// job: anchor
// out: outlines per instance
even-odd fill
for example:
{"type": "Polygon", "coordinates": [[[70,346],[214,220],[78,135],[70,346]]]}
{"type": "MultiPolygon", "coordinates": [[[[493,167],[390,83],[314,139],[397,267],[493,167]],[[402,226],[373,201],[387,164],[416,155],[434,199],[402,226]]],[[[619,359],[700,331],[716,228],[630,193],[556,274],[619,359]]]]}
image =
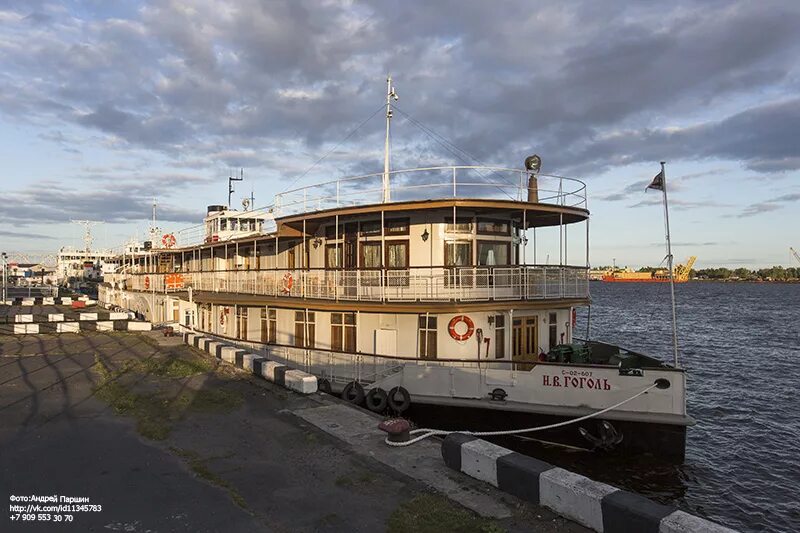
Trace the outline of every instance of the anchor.
{"type": "Polygon", "coordinates": [[[594,449],[597,450],[610,451],[623,440],[623,435],[616,430],[610,422],[606,421],[602,421],[599,427],[599,437],[596,437],[581,426],[579,429],[580,434],[587,440],[594,445],[594,449]]]}

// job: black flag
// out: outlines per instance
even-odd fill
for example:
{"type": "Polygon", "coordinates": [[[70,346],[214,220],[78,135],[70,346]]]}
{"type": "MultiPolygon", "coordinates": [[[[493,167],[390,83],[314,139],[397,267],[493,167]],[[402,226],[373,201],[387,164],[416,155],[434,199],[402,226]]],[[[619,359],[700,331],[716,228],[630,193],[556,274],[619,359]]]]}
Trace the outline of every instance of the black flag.
{"type": "Polygon", "coordinates": [[[663,170],[657,174],[653,179],[651,183],[647,186],[646,190],[649,189],[664,190],[664,181],[663,170]]]}

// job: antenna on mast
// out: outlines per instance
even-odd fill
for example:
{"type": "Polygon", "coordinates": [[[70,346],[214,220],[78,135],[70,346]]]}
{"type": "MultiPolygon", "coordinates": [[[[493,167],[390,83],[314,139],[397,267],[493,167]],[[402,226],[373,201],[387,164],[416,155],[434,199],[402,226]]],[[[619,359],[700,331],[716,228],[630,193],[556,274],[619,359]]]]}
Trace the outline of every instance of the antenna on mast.
{"type": "Polygon", "coordinates": [[[243,167],[240,171],[240,176],[236,178],[233,172],[228,179],[228,202],[227,206],[230,210],[231,202],[231,196],[234,191],[233,182],[236,181],[243,181],[243,167]]]}
{"type": "Polygon", "coordinates": [[[383,203],[390,202],[389,172],[390,158],[389,150],[390,144],[390,124],[393,113],[391,107],[391,103],[392,97],[396,102],[399,98],[392,83],[392,77],[388,74],[387,81],[386,118],[385,154],[384,157],[384,168],[382,188],[383,194],[383,203]]]}
{"type": "Polygon", "coordinates": [[[71,222],[79,225],[83,226],[85,231],[84,235],[85,253],[90,253],[93,241],[93,237],[91,233],[91,228],[102,223],[98,221],[84,220],[71,220],[71,222]]]}
{"type": "Polygon", "coordinates": [[[155,196],[152,201],[152,219],[151,224],[149,230],[150,238],[151,242],[155,243],[157,239],[157,235],[161,229],[156,225],[156,212],[157,204],[155,196]]]}

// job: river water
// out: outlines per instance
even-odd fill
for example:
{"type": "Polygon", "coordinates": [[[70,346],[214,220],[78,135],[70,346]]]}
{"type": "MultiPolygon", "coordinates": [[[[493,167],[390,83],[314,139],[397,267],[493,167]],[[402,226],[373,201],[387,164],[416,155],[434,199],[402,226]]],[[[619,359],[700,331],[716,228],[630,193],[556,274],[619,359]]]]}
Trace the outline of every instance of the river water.
{"type": "MultiPolygon", "coordinates": [[[[688,429],[686,458],[682,465],[662,463],[650,456],[623,459],[591,453],[542,448],[528,451],[543,459],[592,477],[642,494],[743,531],[800,531],[800,284],[776,284],[693,282],[676,285],[680,355],[680,363],[688,372],[688,410],[698,424],[688,429]]],[[[592,282],[591,336],[666,360],[672,360],[669,284],[619,283],[592,282]]],[[[585,335],[587,312],[579,313],[578,334],[585,335]]]]}

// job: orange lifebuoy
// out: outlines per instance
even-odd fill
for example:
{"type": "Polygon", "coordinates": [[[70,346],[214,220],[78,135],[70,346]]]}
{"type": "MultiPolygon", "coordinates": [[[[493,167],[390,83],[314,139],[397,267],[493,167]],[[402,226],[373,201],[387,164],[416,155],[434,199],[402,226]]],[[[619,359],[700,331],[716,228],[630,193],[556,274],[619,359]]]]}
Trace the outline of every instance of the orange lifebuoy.
{"type": "Polygon", "coordinates": [[[474,323],[467,315],[457,315],[451,319],[448,325],[448,332],[453,339],[457,341],[466,341],[472,336],[475,330],[474,323]],[[455,329],[462,323],[466,324],[466,332],[460,333],[455,329]]]}
{"type": "Polygon", "coordinates": [[[219,322],[222,327],[225,323],[225,318],[228,313],[228,308],[221,308],[219,317],[220,315],[219,322]]]}
{"type": "Polygon", "coordinates": [[[166,248],[170,248],[174,247],[176,243],[176,239],[174,235],[175,234],[169,233],[168,234],[164,234],[162,237],[162,243],[166,248]]]}
{"type": "Polygon", "coordinates": [[[292,273],[288,272],[282,277],[282,282],[283,286],[282,291],[285,294],[289,294],[293,286],[293,278],[292,273]]]}
{"type": "Polygon", "coordinates": [[[144,281],[144,287],[145,289],[149,289],[150,287],[150,280],[149,276],[145,276],[144,281]]]}

